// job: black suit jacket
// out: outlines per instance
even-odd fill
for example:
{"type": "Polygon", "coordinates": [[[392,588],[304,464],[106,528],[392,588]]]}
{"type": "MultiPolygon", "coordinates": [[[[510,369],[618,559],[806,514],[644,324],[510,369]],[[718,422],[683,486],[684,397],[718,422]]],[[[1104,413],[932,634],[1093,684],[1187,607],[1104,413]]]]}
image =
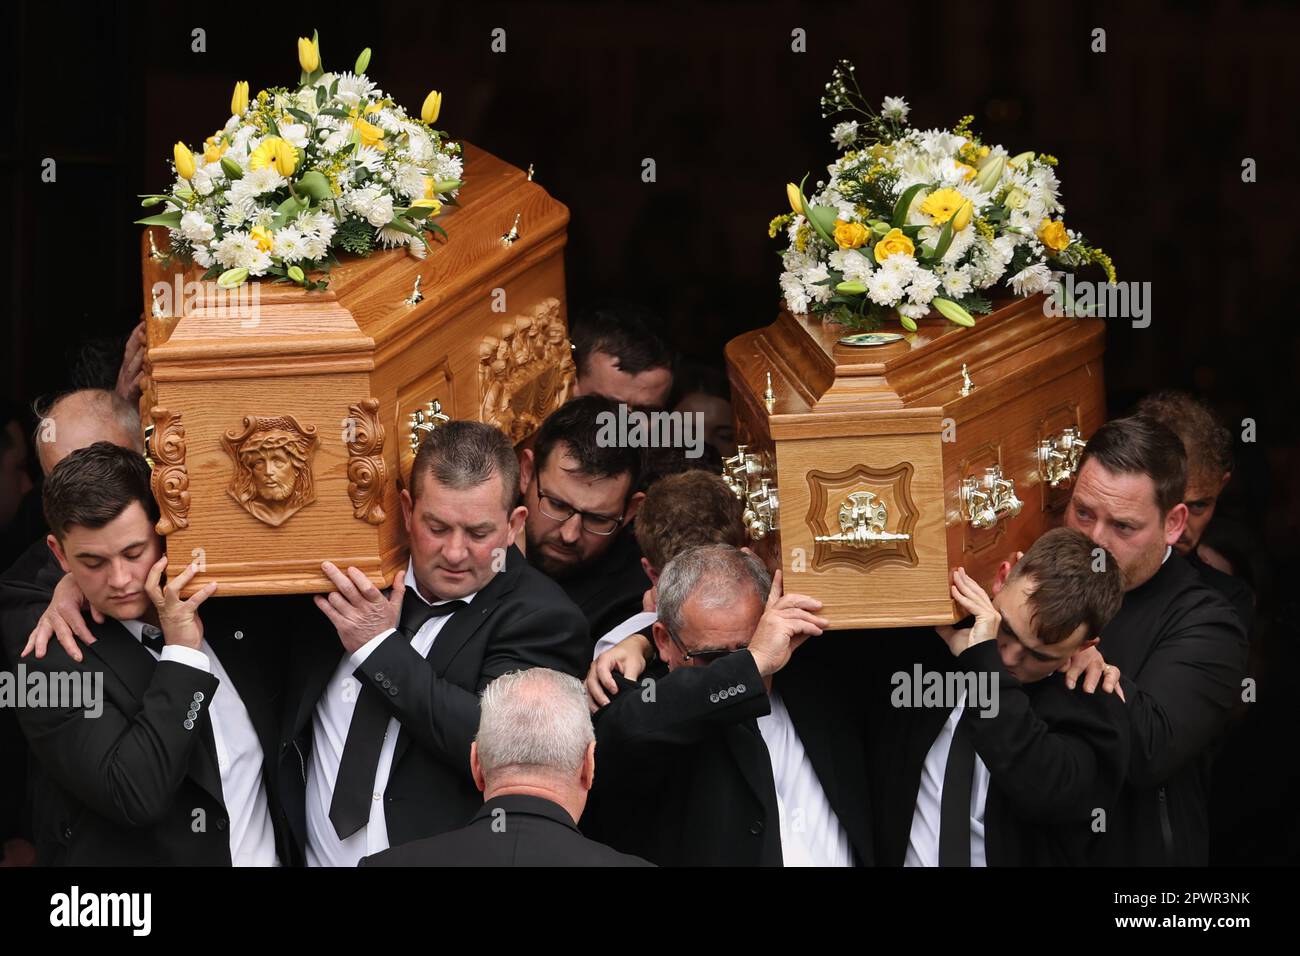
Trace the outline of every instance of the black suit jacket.
{"type": "MultiPolygon", "coordinates": [[[[85,647],[82,663],[75,662],[53,641],[43,659],[23,658],[25,672],[102,680],[102,715],[87,718],[85,708],[45,706],[18,709],[17,715],[36,762],[34,829],[39,862],[55,865],[230,865],[229,819],[225,809],[208,708],[219,683],[217,676],[176,662],[157,661],[123,625],[111,619],[102,624],[86,621],[97,642],[85,647]],[[184,726],[196,693],[204,694],[191,728],[184,726]]],[[[206,638],[237,688],[261,742],[268,802],[281,861],[289,860],[290,847],[271,768],[279,739],[274,665],[267,661],[279,634],[241,598],[209,599],[200,611],[206,638]]],[[[7,655],[17,667],[17,656],[50,597],[47,591],[6,582],[0,586],[0,623],[7,655]]]]}
{"type": "MultiPolygon", "coordinates": [[[[1023,684],[1004,670],[995,641],[985,641],[954,657],[932,629],[899,631],[879,642],[880,659],[914,679],[913,665],[919,663],[923,671],[990,674],[997,685],[997,713],[967,707],[961,719],[972,732],[976,751],[990,772],[990,782],[985,807],[985,852],[988,865],[1086,865],[1097,855],[1100,839],[1094,826],[1109,826],[1127,766],[1130,729],[1125,707],[1116,695],[1069,690],[1059,672],[1035,683],[1023,684]]],[[[868,695],[877,705],[868,721],[878,864],[900,866],[904,863],[925,758],[951,712],[950,706],[916,707],[879,706],[893,696],[890,688],[900,686],[878,665],[871,670],[868,695]]]]}
{"type": "MultiPolygon", "coordinates": [[[[662,865],[783,865],[780,824],[770,755],[755,720],[771,711],[769,699],[751,653],[740,650],[705,667],[683,667],[668,673],[661,666],[646,673],[652,684],[620,680],[620,693],[596,716],[597,772],[591,802],[582,822],[589,836],[662,865]]],[[[859,721],[853,717],[857,695],[804,649],[799,649],[774,681],[829,802],[847,834],[859,865],[869,865],[873,859],[867,786],[859,721]]]]}
{"type": "Polygon", "coordinates": [[[1212,760],[1234,705],[1240,702],[1249,646],[1242,621],[1226,600],[1205,585],[1185,560],[1173,553],[1151,580],[1125,594],[1121,610],[1102,633],[1100,649],[1107,661],[1118,665],[1134,729],[1128,779],[1103,846],[1103,861],[1110,865],[1158,865],[1205,866],[1208,862],[1208,799],[1212,760]]]}
{"type": "MultiPolygon", "coordinates": [[[[470,606],[455,613],[437,636],[426,661],[398,631],[388,637],[355,672],[355,677],[381,691],[401,726],[384,800],[389,842],[393,846],[436,835],[465,825],[482,803],[469,768],[469,748],[478,728],[479,694],[492,679],[510,671],[542,666],[582,678],[590,664],[591,644],[585,619],[554,582],[529,565],[517,548],[508,549],[506,566],[476,595],[470,606]]],[[[344,653],[336,633],[313,606],[306,626],[296,629],[290,672],[286,739],[281,748],[280,778],[296,847],[306,854],[306,765],[312,744],[312,713],[344,653]]]]}
{"type": "Polygon", "coordinates": [[[558,580],[560,586],[586,617],[593,645],[608,632],[642,610],[644,593],[652,586],[641,565],[642,553],[635,537],[633,522],[619,532],[609,551],[592,565],[571,576],[558,580]]]}
{"type": "Polygon", "coordinates": [[[653,866],[647,860],[621,853],[583,836],[565,809],[552,801],[525,795],[508,795],[486,801],[468,826],[434,837],[399,846],[362,859],[359,865],[388,867],[425,866],[474,867],[481,866],[522,867],[538,866],[613,867],[653,866]]]}

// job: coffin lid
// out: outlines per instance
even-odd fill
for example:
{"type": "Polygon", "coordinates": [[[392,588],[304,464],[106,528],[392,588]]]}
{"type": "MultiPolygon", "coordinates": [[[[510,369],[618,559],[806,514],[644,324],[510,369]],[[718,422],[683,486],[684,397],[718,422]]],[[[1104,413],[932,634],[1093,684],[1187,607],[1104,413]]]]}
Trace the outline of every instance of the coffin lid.
{"type": "Polygon", "coordinates": [[[792,314],[784,308],[775,324],[732,340],[726,347],[736,400],[750,402],[768,422],[773,439],[863,434],[881,431],[940,431],[944,416],[958,421],[980,414],[1079,365],[1100,358],[1104,345],[1104,322],[1099,319],[1077,319],[1044,315],[1042,293],[1030,297],[995,301],[992,314],[977,317],[974,328],[959,327],[938,316],[918,320],[918,331],[893,344],[867,347],[842,345],[837,341],[851,330],[808,314],[792,314]],[[961,395],[963,363],[975,386],[968,395],[961,395]],[[773,401],[764,402],[770,372],[773,401]]]}

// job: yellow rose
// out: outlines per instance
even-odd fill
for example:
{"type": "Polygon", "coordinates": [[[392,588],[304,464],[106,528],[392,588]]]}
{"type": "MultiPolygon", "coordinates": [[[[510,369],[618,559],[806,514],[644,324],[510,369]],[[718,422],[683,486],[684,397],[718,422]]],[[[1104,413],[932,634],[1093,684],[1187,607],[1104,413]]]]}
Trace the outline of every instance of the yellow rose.
{"type": "Polygon", "coordinates": [[[1044,219],[1040,225],[1037,236],[1053,253],[1059,253],[1069,245],[1070,239],[1062,222],[1044,219]]]}
{"type": "Polygon", "coordinates": [[[250,236],[257,244],[262,251],[268,252],[272,249],[273,243],[273,235],[271,231],[265,227],[261,226],[257,226],[250,230],[250,236]]]}
{"type": "Polygon", "coordinates": [[[852,223],[837,219],[833,232],[834,238],[840,249],[856,249],[862,246],[868,239],[870,232],[865,226],[859,223],[852,223]]]}
{"type": "Polygon", "coordinates": [[[877,262],[882,263],[891,256],[897,254],[913,255],[915,250],[912,241],[898,228],[893,228],[877,242],[874,248],[874,254],[877,262]]]}
{"type": "Polygon", "coordinates": [[[938,226],[944,224],[959,210],[966,201],[965,197],[954,188],[943,188],[930,193],[922,202],[919,207],[920,212],[931,217],[931,225],[938,226]]]}

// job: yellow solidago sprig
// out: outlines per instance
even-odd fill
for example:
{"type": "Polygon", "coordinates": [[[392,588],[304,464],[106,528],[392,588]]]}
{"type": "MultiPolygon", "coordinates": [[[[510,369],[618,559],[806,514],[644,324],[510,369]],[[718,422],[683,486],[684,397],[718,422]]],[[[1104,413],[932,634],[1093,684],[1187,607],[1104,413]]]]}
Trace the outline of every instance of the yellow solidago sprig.
{"type": "Polygon", "coordinates": [[[991,310],[994,297],[1008,293],[1022,298],[1044,292],[1061,273],[1097,264],[1113,282],[1115,271],[1111,258],[1066,224],[1055,157],[1041,151],[1012,149],[982,139],[974,129],[974,115],[965,115],[947,129],[910,125],[907,101],[894,95],[869,103],[862,93],[853,64],[842,60],[834,69],[820,101],[838,153],[824,181],[786,185],[788,208],[769,222],[768,235],[784,243],[780,287],[789,311],[813,314],[858,330],[871,330],[894,320],[906,331],[918,330],[922,321],[949,322],[967,328],[991,310]]]}
{"type": "Polygon", "coordinates": [[[205,277],[232,289],[248,281],[269,280],[293,283],[307,290],[324,289],[329,269],[343,253],[364,256],[391,249],[424,259],[446,233],[437,220],[448,205],[455,205],[464,176],[462,147],[430,127],[442,112],[443,96],[435,91],[411,113],[366,75],[372,59],[370,47],[361,50],[349,72],[328,72],[322,57],[318,32],[296,39],[299,74],[297,85],[268,86],[253,93],[247,78],[234,82],[228,103],[213,104],[204,123],[223,122],[195,151],[182,141],[174,145],[169,170],[175,173],[166,189],[140,197],[144,207],[160,207],[136,222],[169,230],[171,254],[206,269],[205,277]]]}

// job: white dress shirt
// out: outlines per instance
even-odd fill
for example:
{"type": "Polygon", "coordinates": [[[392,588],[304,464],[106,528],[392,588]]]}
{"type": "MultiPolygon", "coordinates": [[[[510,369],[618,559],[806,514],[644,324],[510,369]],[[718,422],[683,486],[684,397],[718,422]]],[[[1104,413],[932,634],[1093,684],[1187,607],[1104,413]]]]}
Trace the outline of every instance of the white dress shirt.
{"type": "Polygon", "coordinates": [[[758,718],[758,726],[768,751],[771,762],[778,810],[783,861],[785,866],[850,867],[854,865],[853,853],[848,836],[828,800],[781,697],[773,690],[769,695],[771,710],[769,714],[758,718]]]}
{"type": "Polygon", "coordinates": [[[635,614],[605,634],[597,641],[593,653],[593,661],[602,654],[620,643],[627,638],[644,630],[657,620],[657,613],[653,611],[647,612],[642,611],[635,614]]]}
{"type": "MultiPolygon", "coordinates": [[[[262,746],[236,686],[207,642],[201,640],[201,650],[174,644],[165,645],[160,655],[145,645],[155,659],[183,664],[215,675],[219,682],[208,706],[208,716],[213,733],[222,790],[222,801],[229,817],[229,837],[232,866],[279,866],[274,835],[264,784],[262,746]]],[[[143,643],[144,628],[153,626],[139,620],[120,621],[136,639],[143,643]]]]}
{"type": "MultiPolygon", "coordinates": [[[[313,741],[307,765],[306,808],[307,834],[307,865],[312,866],[356,867],[361,858],[390,848],[383,800],[392,767],[400,725],[396,718],[390,718],[377,765],[368,824],[344,840],[340,840],[329,813],[344,747],[361,685],[353,672],[397,629],[389,629],[380,633],[350,655],[344,655],[316,705],[313,717],[313,741]]],[[[426,659],[438,634],[453,615],[430,617],[410,641],[412,647],[426,659]]],[[[422,600],[427,604],[440,604],[446,601],[429,601],[421,594],[411,565],[408,560],[405,601],[422,600]]],[[[469,603],[478,592],[461,599],[469,603]]]]}
{"type": "MultiPolygon", "coordinates": [[[[929,751],[924,762],[904,864],[908,867],[935,867],[939,865],[939,841],[942,795],[946,765],[955,729],[965,708],[966,696],[963,692],[929,751]]],[[[970,817],[971,867],[986,867],[984,818],[990,774],[982,759],[976,754],[973,775],[970,817]]]]}

